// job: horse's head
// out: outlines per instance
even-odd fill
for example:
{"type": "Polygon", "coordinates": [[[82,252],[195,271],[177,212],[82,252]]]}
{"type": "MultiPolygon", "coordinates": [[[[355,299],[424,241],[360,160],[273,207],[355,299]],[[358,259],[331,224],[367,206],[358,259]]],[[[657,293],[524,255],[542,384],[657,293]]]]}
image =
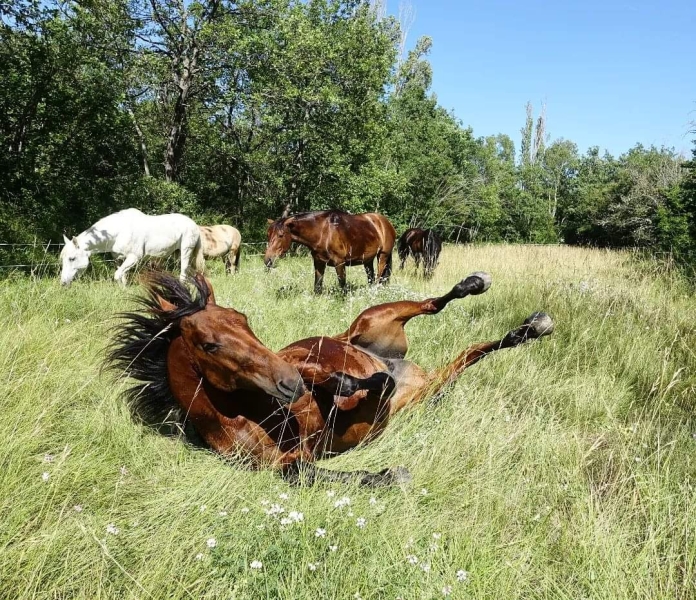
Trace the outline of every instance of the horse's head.
{"type": "Polygon", "coordinates": [[[292,242],[292,235],[291,231],[292,225],[292,221],[288,222],[288,218],[281,218],[277,220],[268,219],[269,226],[267,231],[268,241],[267,248],[264,257],[264,262],[268,270],[273,267],[277,259],[282,257],[286,253],[290,247],[292,242]]]}
{"type": "Polygon", "coordinates": [[[262,344],[249,327],[246,316],[232,309],[218,306],[215,302],[212,286],[204,277],[198,276],[195,283],[199,293],[196,308],[182,306],[177,300],[181,295],[168,294],[163,280],[169,287],[173,282],[156,275],[150,287],[150,293],[156,310],[177,320],[182,339],[194,368],[212,385],[224,391],[247,390],[260,390],[285,403],[295,402],[304,392],[304,385],[298,371],[262,344]]]}
{"type": "Polygon", "coordinates": [[[87,268],[89,264],[89,259],[91,252],[79,248],[76,237],[71,240],[64,235],[64,246],[60,254],[62,263],[61,278],[61,284],[67,286],[72,282],[74,278],[87,268]]]}

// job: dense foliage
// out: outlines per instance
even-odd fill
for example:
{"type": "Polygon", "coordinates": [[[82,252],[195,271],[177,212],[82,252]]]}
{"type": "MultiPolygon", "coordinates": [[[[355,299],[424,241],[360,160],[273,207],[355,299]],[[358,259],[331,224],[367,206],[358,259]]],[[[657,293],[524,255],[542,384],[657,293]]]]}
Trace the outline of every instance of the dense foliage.
{"type": "Polygon", "coordinates": [[[400,230],[410,224],[437,227],[447,239],[551,242],[642,247],[688,254],[696,237],[694,176],[671,149],[635,147],[617,159],[592,148],[582,155],[570,140],[549,140],[543,112],[536,120],[529,105],[519,152],[506,134],[481,138],[440,106],[431,90],[432,69],[426,58],[433,42],[423,37],[405,57],[402,52],[404,35],[397,20],[386,16],[378,3],[364,0],[209,0],[187,3],[176,0],[88,0],[72,3],[32,0],[14,0],[0,6],[0,241],[59,240],[62,233],[75,234],[103,215],[131,205],[150,212],[182,211],[202,221],[231,221],[252,238],[261,238],[266,217],[279,215],[286,206],[294,210],[336,207],[352,211],[378,210],[388,215],[400,230]]]}

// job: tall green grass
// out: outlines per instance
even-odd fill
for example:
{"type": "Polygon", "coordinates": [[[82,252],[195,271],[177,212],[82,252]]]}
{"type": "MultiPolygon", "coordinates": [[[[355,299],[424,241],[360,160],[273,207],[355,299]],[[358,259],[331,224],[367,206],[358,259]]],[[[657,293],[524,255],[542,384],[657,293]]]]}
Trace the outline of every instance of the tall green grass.
{"type": "Polygon", "coordinates": [[[621,253],[560,247],[491,246],[446,249],[433,280],[424,283],[409,269],[396,273],[389,287],[367,288],[362,269],[348,269],[352,291],[346,298],[331,288],[336,276],[327,272],[328,293],[315,298],[309,258],[286,259],[266,275],[258,258],[243,260],[241,275],[226,277],[219,266],[212,265],[217,301],[245,312],[259,338],[275,350],[301,337],[342,332],[362,309],[380,302],[440,294],[473,270],[491,271],[494,282],[488,294],[454,303],[438,316],[418,318],[409,324],[410,358],[426,368],[439,367],[473,342],[498,338],[536,309],[550,312],[558,326],[552,338],[487,357],[437,398],[395,418],[380,439],[325,463],[329,468],[378,469],[401,464],[410,469],[414,482],[407,488],[369,490],[337,485],[293,488],[271,472],[250,472],[213,454],[152,433],[133,423],[119,396],[127,382],[99,369],[115,312],[131,308],[135,286],[123,291],[110,281],[83,281],[63,290],[55,280],[15,280],[0,286],[0,598],[159,598],[282,599],[453,598],[696,598],[695,399],[696,303],[683,281],[621,253]],[[304,517],[287,526],[265,512],[275,503],[304,517]],[[349,506],[335,507],[341,497],[351,498],[349,506]]]}

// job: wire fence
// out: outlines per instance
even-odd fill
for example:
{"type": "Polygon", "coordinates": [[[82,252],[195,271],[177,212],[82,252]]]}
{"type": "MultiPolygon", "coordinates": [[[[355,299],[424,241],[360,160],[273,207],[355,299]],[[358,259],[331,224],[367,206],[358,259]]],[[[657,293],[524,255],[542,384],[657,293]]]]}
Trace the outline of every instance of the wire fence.
{"type": "MultiPolygon", "coordinates": [[[[64,243],[44,242],[38,242],[31,243],[0,243],[0,273],[14,270],[21,271],[30,270],[33,275],[40,275],[45,272],[55,270],[60,267],[59,255],[64,243]],[[16,260],[18,255],[22,257],[22,262],[16,260]],[[2,263],[3,259],[9,259],[8,263],[2,263]]],[[[265,247],[267,242],[242,242],[242,256],[247,257],[253,257],[264,256],[263,252],[258,251],[259,247],[265,247]]],[[[107,264],[117,264],[121,261],[114,258],[106,258],[106,255],[95,255],[92,262],[96,265],[107,264]]]]}

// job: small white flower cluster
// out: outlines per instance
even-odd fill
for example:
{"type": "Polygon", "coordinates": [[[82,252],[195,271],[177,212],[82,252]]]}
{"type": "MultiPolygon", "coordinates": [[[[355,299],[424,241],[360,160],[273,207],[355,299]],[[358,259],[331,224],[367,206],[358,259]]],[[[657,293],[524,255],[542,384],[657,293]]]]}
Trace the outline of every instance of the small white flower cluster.
{"type": "Polygon", "coordinates": [[[253,560],[250,564],[250,568],[252,569],[259,570],[263,568],[263,564],[262,562],[257,560],[253,560]]]}
{"type": "Polygon", "coordinates": [[[106,532],[109,534],[114,535],[114,536],[119,534],[120,533],[120,529],[114,524],[113,523],[109,523],[106,528],[106,532]]]}
{"type": "Polygon", "coordinates": [[[270,508],[268,508],[265,512],[267,515],[272,516],[276,516],[281,514],[285,512],[284,508],[278,504],[271,504],[270,508]]]}
{"type": "Polygon", "coordinates": [[[343,508],[350,505],[351,501],[349,497],[345,496],[335,501],[334,506],[336,508],[342,509],[343,508]]]}

